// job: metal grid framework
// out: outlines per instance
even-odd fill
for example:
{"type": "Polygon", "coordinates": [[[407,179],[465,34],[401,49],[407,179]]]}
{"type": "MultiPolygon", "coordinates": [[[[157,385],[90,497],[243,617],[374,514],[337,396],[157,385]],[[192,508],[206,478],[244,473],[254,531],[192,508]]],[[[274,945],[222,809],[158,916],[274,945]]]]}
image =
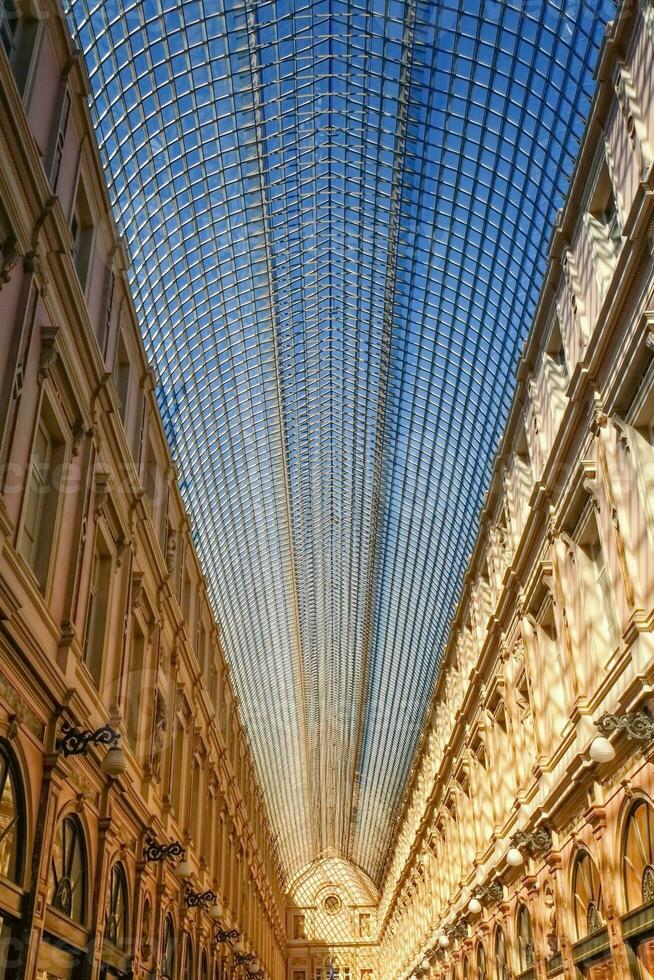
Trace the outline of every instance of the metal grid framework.
{"type": "Polygon", "coordinates": [[[317,856],[334,853],[354,862],[379,882],[477,522],[494,446],[508,410],[515,358],[528,329],[543,274],[548,233],[571,173],[592,90],[592,69],[612,4],[604,0],[70,0],[69,14],[91,76],[95,125],[115,213],[133,256],[132,282],[146,345],[158,375],[160,403],[226,646],[265,797],[289,878],[317,856]]]}

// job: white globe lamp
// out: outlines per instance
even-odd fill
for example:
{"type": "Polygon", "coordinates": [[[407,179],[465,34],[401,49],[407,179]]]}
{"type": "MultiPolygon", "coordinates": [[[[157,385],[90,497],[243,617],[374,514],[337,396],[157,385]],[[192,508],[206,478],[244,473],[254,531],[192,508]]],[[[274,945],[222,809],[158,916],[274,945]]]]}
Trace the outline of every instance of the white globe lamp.
{"type": "Polygon", "coordinates": [[[589,757],[593,762],[602,763],[612,762],[615,757],[616,753],[614,748],[610,741],[604,736],[596,736],[591,744],[589,751],[589,757]]]}

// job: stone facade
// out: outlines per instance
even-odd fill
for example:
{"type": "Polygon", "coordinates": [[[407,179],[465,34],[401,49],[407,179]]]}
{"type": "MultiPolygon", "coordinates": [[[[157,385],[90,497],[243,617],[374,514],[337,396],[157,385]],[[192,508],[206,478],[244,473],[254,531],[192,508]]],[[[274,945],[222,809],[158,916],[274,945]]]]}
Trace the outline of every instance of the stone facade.
{"type": "Polygon", "coordinates": [[[555,228],[541,301],[518,370],[518,382],[426,729],[381,889],[337,855],[325,856],[289,883],[283,881],[210,603],[196,556],[126,278],[127,256],[113,224],[88,114],[86,73],[56,5],[21,5],[19,17],[0,23],[0,420],[0,977],[46,980],[125,976],[199,980],[262,972],[274,980],[368,980],[414,976],[445,979],[654,977],[654,698],[654,7],[625,2],[601,51],[597,92],[568,200],[555,228]],[[260,965],[239,964],[238,936],[260,965]],[[107,740],[85,744],[79,733],[105,730],[107,740]],[[162,859],[153,843],[183,850],[162,859]]]}
{"type": "Polygon", "coordinates": [[[45,980],[113,976],[194,978],[229,977],[239,968],[231,945],[216,933],[235,930],[269,977],[283,977],[285,966],[284,893],[281,874],[221,646],[220,627],[211,610],[156,401],[156,381],[145,357],[126,277],[127,258],[113,223],[89,116],[87,75],[56,3],[0,7],[0,469],[0,976],[45,980]],[[118,770],[104,744],[89,744],[85,753],[65,755],[65,728],[96,731],[107,725],[121,735],[118,770]],[[150,842],[180,843],[186,855],[153,860],[150,842]]]}
{"type": "Polygon", "coordinates": [[[567,977],[618,978],[654,976],[654,744],[649,721],[654,677],[654,157],[654,7],[626,2],[606,36],[599,63],[597,90],[568,199],[554,229],[547,274],[535,320],[517,370],[517,388],[481,518],[481,527],[455,616],[430,716],[379,901],[380,959],[384,976],[439,978],[567,977]],[[603,744],[596,723],[608,712],[620,726],[603,744]]]}

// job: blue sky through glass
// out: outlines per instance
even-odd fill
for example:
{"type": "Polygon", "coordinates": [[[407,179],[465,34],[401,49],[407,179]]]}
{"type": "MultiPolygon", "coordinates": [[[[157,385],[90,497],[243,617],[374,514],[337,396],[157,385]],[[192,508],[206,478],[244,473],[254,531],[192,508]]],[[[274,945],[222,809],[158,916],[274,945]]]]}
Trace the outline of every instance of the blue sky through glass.
{"type": "Polygon", "coordinates": [[[70,14],[90,70],[96,128],[116,216],[131,249],[133,289],[146,344],[158,376],[161,408],[230,659],[261,781],[289,876],[321,853],[338,852],[379,880],[477,520],[494,448],[509,406],[515,360],[526,335],[542,279],[549,231],[569,179],[592,92],[592,69],[611,5],[601,0],[497,0],[267,0],[72,0],[70,14]]]}

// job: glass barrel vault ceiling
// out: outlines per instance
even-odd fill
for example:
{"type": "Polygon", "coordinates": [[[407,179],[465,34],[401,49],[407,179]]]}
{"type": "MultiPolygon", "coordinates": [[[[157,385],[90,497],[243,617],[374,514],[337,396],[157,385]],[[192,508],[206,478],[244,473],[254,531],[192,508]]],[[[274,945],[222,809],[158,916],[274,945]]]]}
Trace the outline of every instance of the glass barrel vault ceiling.
{"type": "Polygon", "coordinates": [[[469,550],[495,444],[509,405],[514,362],[529,325],[543,273],[549,230],[571,173],[592,89],[592,67],[612,6],[604,0],[125,0],[71,0],[69,12],[90,70],[95,124],[116,216],[131,249],[133,289],[147,348],[158,374],[160,403],[224,636],[247,729],[288,876],[321,854],[337,853],[359,865],[379,882],[469,550]]]}

